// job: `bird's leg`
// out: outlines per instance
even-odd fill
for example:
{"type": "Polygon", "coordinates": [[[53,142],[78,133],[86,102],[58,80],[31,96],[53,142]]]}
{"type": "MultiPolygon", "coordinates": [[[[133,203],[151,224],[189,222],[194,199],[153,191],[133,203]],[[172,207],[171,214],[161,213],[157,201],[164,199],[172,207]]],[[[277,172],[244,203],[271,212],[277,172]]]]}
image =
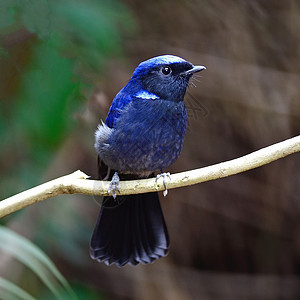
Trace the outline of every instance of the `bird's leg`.
{"type": "Polygon", "coordinates": [[[101,180],[105,181],[109,179],[110,171],[111,171],[110,167],[108,167],[106,176],[101,180]]]}
{"type": "Polygon", "coordinates": [[[156,183],[161,176],[163,178],[163,182],[165,190],[163,192],[163,196],[166,197],[168,193],[167,187],[166,184],[166,178],[168,177],[170,181],[171,179],[170,174],[168,171],[167,173],[162,171],[162,173],[157,175],[156,178],[156,183]]]}
{"type": "Polygon", "coordinates": [[[115,172],[113,176],[109,186],[108,193],[109,195],[112,191],[112,195],[115,200],[117,196],[116,191],[120,192],[119,187],[120,178],[119,177],[117,172],[115,172]]]}

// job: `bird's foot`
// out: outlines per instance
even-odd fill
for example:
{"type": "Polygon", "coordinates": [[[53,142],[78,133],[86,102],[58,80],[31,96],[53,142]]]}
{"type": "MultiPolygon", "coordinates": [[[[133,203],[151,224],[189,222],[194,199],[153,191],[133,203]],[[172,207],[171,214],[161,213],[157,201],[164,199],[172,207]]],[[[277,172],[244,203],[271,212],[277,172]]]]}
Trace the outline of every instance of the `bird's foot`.
{"type": "Polygon", "coordinates": [[[161,176],[163,178],[163,182],[165,190],[163,192],[163,196],[166,197],[168,193],[166,182],[166,178],[168,177],[170,181],[171,179],[170,174],[168,171],[167,173],[163,172],[162,173],[157,175],[156,178],[156,183],[161,176]]]}
{"type": "Polygon", "coordinates": [[[119,185],[120,179],[117,172],[115,172],[110,183],[108,190],[108,194],[111,194],[112,191],[112,195],[115,200],[117,196],[116,191],[120,192],[119,187],[119,185]]]}

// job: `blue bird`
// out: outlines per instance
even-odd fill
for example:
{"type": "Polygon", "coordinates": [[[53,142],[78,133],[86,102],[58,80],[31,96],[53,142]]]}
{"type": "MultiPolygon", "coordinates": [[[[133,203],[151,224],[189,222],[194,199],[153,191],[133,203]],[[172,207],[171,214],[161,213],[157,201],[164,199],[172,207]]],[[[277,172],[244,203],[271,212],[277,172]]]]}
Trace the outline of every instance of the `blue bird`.
{"type": "Polygon", "coordinates": [[[112,103],[105,122],[98,126],[95,135],[95,146],[98,156],[98,163],[99,179],[106,180],[111,180],[109,192],[113,195],[104,197],[102,205],[90,243],[90,254],[93,259],[104,262],[109,265],[114,263],[119,266],[127,264],[136,265],[140,263],[146,264],[167,255],[169,247],[169,237],[157,192],[134,195],[116,196],[119,180],[146,178],[160,172],[165,179],[166,173],[162,173],[178,158],[182,148],[187,124],[187,111],[183,100],[190,79],[194,73],[204,70],[205,66],[195,66],[191,63],[179,57],[171,55],[163,55],[146,60],[139,64],[126,86],[117,94],[112,103]]]}

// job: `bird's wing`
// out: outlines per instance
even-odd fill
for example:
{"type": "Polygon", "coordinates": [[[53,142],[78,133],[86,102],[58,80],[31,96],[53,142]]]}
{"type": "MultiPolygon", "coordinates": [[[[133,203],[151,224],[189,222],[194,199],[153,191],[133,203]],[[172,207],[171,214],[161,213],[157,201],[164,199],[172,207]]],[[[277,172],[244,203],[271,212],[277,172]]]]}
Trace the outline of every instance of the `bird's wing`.
{"type": "Polygon", "coordinates": [[[122,88],[118,94],[117,94],[112,103],[105,122],[107,126],[111,127],[109,128],[114,128],[115,123],[118,118],[120,115],[121,110],[123,110],[127,104],[131,102],[132,101],[134,97],[131,96],[131,94],[124,91],[124,87],[123,90],[122,88]]]}

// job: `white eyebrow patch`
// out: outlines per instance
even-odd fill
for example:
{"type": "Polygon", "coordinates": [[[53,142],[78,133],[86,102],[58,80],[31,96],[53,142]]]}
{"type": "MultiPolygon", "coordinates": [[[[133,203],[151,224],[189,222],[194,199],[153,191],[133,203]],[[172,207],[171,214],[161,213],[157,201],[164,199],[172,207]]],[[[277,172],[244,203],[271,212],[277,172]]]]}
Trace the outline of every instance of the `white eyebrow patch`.
{"type": "Polygon", "coordinates": [[[145,90],[143,90],[139,91],[139,92],[135,94],[135,97],[143,99],[151,99],[153,100],[158,99],[160,98],[156,95],[145,90]]]}

